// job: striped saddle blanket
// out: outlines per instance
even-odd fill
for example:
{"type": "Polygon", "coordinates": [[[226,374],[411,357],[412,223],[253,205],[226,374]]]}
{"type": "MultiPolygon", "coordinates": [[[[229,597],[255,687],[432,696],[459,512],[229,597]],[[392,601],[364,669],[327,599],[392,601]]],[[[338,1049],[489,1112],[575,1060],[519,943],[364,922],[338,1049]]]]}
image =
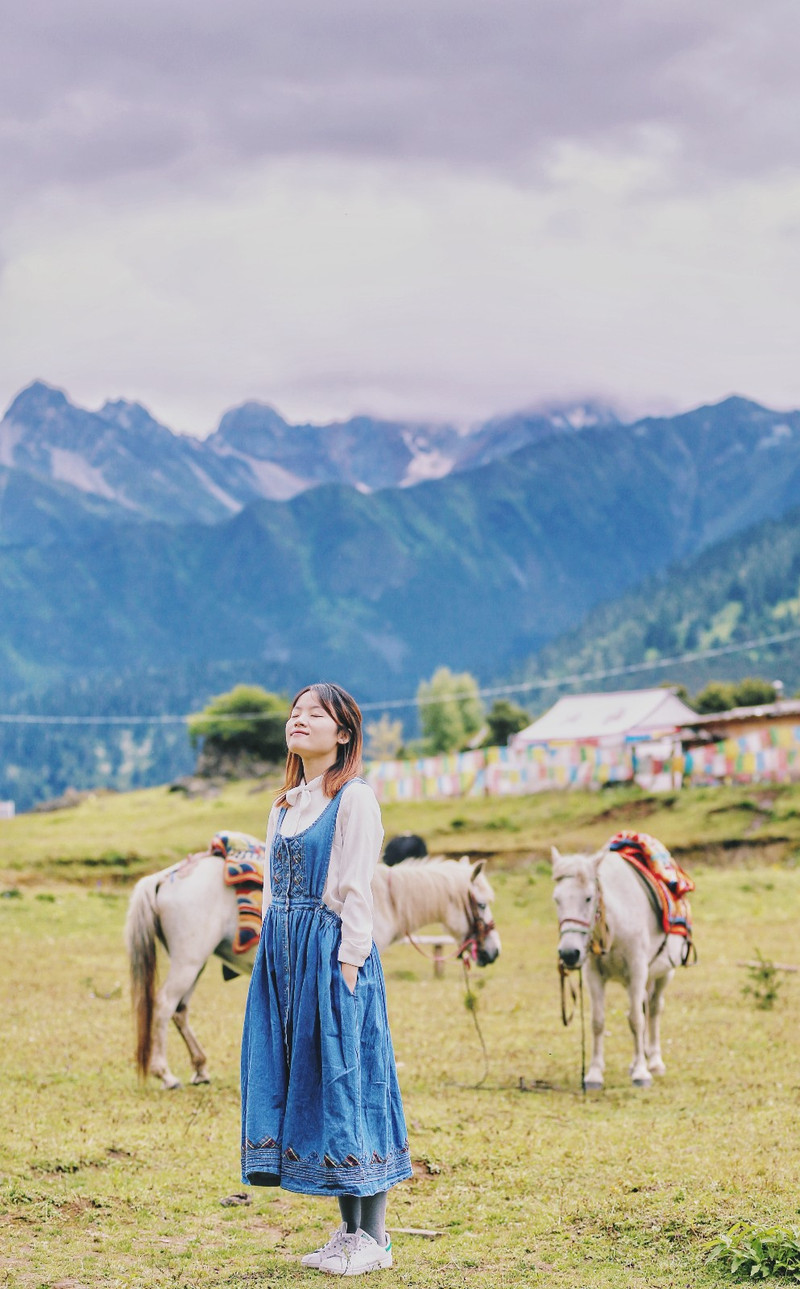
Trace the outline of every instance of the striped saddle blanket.
{"type": "Polygon", "coordinates": [[[210,853],[217,855],[224,861],[224,883],[235,889],[238,913],[238,927],[232,950],[237,954],[245,953],[257,944],[261,931],[264,873],[266,853],[265,845],[255,837],[241,832],[225,831],[217,833],[212,839],[209,848],[210,853]]]}
{"type": "Polygon", "coordinates": [[[637,871],[644,881],[664,933],[682,935],[691,944],[692,933],[690,906],[687,895],[695,889],[694,883],[677,863],[663,844],[648,834],[623,831],[616,834],[607,845],[606,849],[620,853],[637,871]]]}

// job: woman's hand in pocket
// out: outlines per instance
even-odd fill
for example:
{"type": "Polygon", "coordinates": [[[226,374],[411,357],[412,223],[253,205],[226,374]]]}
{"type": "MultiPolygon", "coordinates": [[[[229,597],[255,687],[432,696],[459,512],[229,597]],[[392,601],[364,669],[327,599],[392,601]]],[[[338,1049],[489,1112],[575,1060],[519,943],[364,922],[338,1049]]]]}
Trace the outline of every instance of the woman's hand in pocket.
{"type": "Polygon", "coordinates": [[[352,995],[354,993],[358,977],[358,967],[352,964],[342,962],[340,965],[343,977],[347,987],[352,995]]]}

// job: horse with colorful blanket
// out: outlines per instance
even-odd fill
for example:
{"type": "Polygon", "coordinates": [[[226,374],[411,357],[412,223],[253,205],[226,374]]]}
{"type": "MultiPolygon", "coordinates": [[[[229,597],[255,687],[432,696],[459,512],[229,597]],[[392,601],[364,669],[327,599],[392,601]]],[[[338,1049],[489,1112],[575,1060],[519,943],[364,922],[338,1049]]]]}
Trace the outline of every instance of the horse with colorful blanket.
{"type": "MultiPolygon", "coordinates": [[[[189,1024],[189,1003],[201,972],[212,953],[222,959],[225,978],[251,973],[260,927],[263,880],[263,845],[257,839],[241,833],[218,833],[208,851],[188,856],[184,861],[140,880],[131,895],[125,933],[130,965],[132,995],[137,1025],[137,1064],[140,1072],[160,1078],[165,1089],[181,1086],[166,1062],[167,1025],[171,1017],[187,1046],[194,1069],[192,1084],[209,1082],[207,1058],[189,1024]],[[156,991],[156,944],[159,939],[169,955],[169,970],[163,985],[156,991]]],[[[465,857],[460,861],[437,859],[407,860],[391,869],[380,863],[373,878],[374,940],[379,952],[429,923],[442,922],[457,943],[456,956],[471,955],[480,967],[495,960],[501,945],[491,914],[492,889],[483,873],[483,861],[473,864],[465,857]]]]}
{"type": "Polygon", "coordinates": [[[591,1002],[593,1050],[583,1085],[588,1089],[601,1089],[604,1079],[605,984],[616,979],[627,985],[629,1003],[628,1018],[635,1048],[629,1074],[635,1086],[645,1087],[665,1071],[660,1042],[660,1019],[664,1002],[664,992],[678,965],[687,965],[692,951],[690,908],[686,896],[695,886],[661,843],[646,834],[618,833],[598,853],[563,856],[552,847],[554,895],[559,917],[558,955],[563,987],[566,973],[585,967],[591,1002]]]}

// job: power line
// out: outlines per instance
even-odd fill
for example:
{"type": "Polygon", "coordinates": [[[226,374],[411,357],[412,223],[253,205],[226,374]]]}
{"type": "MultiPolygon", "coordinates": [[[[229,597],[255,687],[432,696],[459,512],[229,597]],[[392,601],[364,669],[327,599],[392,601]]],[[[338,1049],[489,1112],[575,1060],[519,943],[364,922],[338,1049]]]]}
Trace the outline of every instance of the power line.
{"type": "MultiPolygon", "coordinates": [[[[520,693],[559,687],[577,683],[613,678],[619,676],[669,668],[683,663],[699,661],[723,655],[748,651],[752,649],[800,639],[800,629],[753,640],[653,661],[624,665],[608,669],[579,673],[481,689],[476,692],[481,697],[491,697],[511,693],[520,693]]],[[[361,703],[362,710],[396,708],[449,700],[456,701],[463,698],[476,696],[474,691],[470,694],[466,692],[440,697],[418,700],[392,700],[382,703],[361,703]]]]}
{"type": "MultiPolygon", "coordinates": [[[[49,725],[79,725],[88,726],[123,725],[127,727],[134,725],[175,725],[187,723],[191,715],[174,715],[170,714],[149,716],[95,716],[43,715],[6,713],[0,715],[0,724],[49,725]]],[[[225,716],[215,717],[217,719],[247,720],[266,719],[263,714],[254,713],[229,717],[225,716]]]]}
{"type": "MultiPolygon", "coordinates": [[[[800,639],[800,629],[742,642],[651,661],[625,665],[606,669],[484,688],[469,692],[453,693],[440,697],[393,699],[360,703],[361,711],[384,711],[416,707],[443,701],[456,701],[473,697],[489,698],[511,693],[523,693],[656,670],[774,645],[800,639]]],[[[88,726],[171,726],[185,724],[199,713],[141,716],[68,716],[0,713],[0,724],[88,726]]],[[[275,713],[254,712],[214,715],[213,720],[229,722],[275,720],[275,713]]]]}

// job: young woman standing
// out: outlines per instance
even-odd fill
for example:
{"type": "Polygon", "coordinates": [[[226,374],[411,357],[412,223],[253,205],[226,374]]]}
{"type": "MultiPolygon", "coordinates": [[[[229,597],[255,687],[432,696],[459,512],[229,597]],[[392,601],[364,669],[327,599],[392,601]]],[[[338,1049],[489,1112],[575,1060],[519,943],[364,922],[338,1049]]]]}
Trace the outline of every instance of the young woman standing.
{"type": "Polygon", "coordinates": [[[263,927],[247,999],[242,1048],[242,1173],[244,1182],[338,1197],[341,1223],[325,1245],[302,1258],[303,1265],[336,1274],[355,1275],[393,1265],[385,1230],[386,1199],[389,1188],[411,1175],[408,1142],[389,1029],[382,969],[372,938],[371,882],[383,839],[379,806],[371,789],[361,778],[362,716],[354,699],[335,684],[316,684],[301,690],[293,701],[286,729],[288,753],[284,786],[270,814],[267,835],[269,872],[265,874],[263,927]]]}

